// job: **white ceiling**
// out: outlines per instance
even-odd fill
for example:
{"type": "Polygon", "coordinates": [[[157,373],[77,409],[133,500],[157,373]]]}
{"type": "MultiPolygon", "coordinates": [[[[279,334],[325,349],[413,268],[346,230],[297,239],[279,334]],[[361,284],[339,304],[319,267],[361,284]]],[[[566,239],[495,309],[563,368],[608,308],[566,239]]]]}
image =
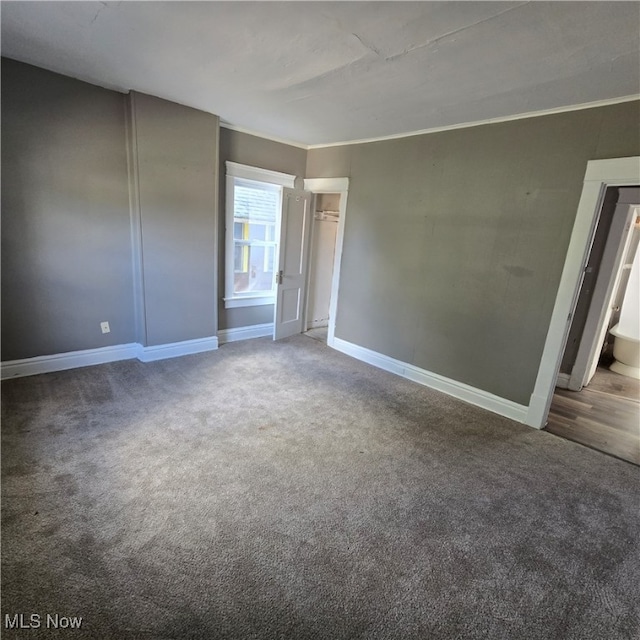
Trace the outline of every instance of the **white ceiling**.
{"type": "Polygon", "coordinates": [[[638,95],[640,91],[640,2],[2,2],[2,55],[107,87],[124,91],[134,89],[214,113],[231,125],[305,145],[316,145],[394,135],[638,95]]]}

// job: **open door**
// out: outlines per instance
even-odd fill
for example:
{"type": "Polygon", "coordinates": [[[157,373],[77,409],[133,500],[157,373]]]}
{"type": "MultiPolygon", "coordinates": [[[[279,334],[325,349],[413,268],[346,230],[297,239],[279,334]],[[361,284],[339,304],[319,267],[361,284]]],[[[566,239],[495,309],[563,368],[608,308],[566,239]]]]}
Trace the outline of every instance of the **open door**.
{"type": "Polygon", "coordinates": [[[279,260],[277,277],[277,290],[274,314],[274,341],[303,332],[304,304],[306,297],[306,287],[310,226],[312,221],[311,200],[311,192],[284,188],[282,196],[282,212],[280,226],[279,260]]]}
{"type": "Polygon", "coordinates": [[[620,189],[620,196],[614,212],[598,268],[590,306],[569,380],[568,389],[578,391],[588,385],[595,373],[612,312],[612,304],[621,274],[623,258],[630,244],[637,207],[634,203],[638,201],[638,189],[620,189]]]}

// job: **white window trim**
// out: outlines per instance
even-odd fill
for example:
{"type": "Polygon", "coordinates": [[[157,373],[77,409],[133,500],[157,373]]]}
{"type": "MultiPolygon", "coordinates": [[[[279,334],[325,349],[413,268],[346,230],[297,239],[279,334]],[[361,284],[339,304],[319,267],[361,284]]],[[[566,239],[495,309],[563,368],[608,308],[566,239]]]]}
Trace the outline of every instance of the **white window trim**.
{"type": "Polygon", "coordinates": [[[225,295],[224,300],[225,308],[236,308],[263,305],[270,305],[275,304],[275,297],[274,293],[258,295],[249,294],[240,296],[233,294],[234,284],[234,247],[233,228],[234,206],[234,194],[235,178],[280,186],[280,193],[283,187],[294,189],[296,176],[275,171],[244,165],[226,160],[226,215],[225,276],[225,295]]]}
{"type": "Polygon", "coordinates": [[[227,177],[234,177],[261,182],[275,184],[283,187],[294,188],[296,176],[275,171],[244,165],[226,160],[226,173],[227,177]]]}

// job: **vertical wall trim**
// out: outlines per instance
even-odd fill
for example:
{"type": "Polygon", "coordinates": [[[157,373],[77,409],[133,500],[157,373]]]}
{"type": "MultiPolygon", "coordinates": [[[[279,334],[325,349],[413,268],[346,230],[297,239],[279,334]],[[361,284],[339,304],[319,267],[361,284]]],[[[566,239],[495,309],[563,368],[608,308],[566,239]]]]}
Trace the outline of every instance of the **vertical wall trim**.
{"type": "Polygon", "coordinates": [[[219,202],[220,195],[219,190],[220,154],[220,118],[216,116],[215,138],[213,151],[214,157],[214,169],[212,179],[214,182],[213,221],[214,243],[211,250],[215,258],[214,264],[213,283],[214,296],[215,304],[214,319],[215,334],[217,335],[219,322],[219,307],[221,303],[219,296],[219,226],[220,222],[219,217],[225,214],[220,211],[219,202]]]}
{"type": "Polygon", "coordinates": [[[137,136],[136,120],[135,93],[131,91],[125,98],[125,120],[129,197],[131,239],[133,274],[133,282],[135,335],[137,343],[147,346],[146,307],[145,303],[144,270],[142,237],[142,223],[140,199],[137,136]]]}

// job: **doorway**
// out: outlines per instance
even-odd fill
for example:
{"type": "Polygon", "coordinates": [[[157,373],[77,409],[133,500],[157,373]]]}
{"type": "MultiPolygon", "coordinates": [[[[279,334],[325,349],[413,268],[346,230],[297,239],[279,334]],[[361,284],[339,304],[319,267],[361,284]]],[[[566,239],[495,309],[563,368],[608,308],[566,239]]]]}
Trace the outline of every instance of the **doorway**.
{"type": "Polygon", "coordinates": [[[306,320],[306,330],[308,336],[326,343],[328,336],[332,282],[335,257],[335,249],[340,211],[340,193],[322,193],[316,195],[315,200],[309,270],[309,282],[306,320]]]}
{"type": "Polygon", "coordinates": [[[525,422],[529,425],[541,429],[546,425],[564,350],[585,271],[599,215],[607,188],[613,186],[638,186],[640,174],[640,156],[589,161],[586,169],[582,192],[559,286],[533,392],[530,401],[525,422]]]}
{"type": "Polygon", "coordinates": [[[314,193],[314,212],[311,233],[311,244],[308,277],[305,322],[305,335],[332,346],[335,336],[336,318],[338,311],[338,293],[340,277],[340,268],[345,224],[348,178],[333,178],[331,179],[305,179],[305,189],[314,193]]]}
{"type": "Polygon", "coordinates": [[[640,207],[634,203],[640,202],[640,188],[608,188],[602,206],[574,315],[550,409],[546,430],[552,433],[640,465],[640,380],[618,372],[613,351],[614,338],[623,306],[626,315],[637,328],[640,324],[640,312],[636,295],[632,295],[638,283],[628,283],[640,239],[640,207]]]}
{"type": "Polygon", "coordinates": [[[614,341],[609,332],[619,319],[621,307],[640,235],[638,221],[640,214],[640,188],[616,188],[610,187],[606,191],[596,227],[562,359],[556,386],[577,391],[588,385],[594,375],[604,348],[614,341]]]}

